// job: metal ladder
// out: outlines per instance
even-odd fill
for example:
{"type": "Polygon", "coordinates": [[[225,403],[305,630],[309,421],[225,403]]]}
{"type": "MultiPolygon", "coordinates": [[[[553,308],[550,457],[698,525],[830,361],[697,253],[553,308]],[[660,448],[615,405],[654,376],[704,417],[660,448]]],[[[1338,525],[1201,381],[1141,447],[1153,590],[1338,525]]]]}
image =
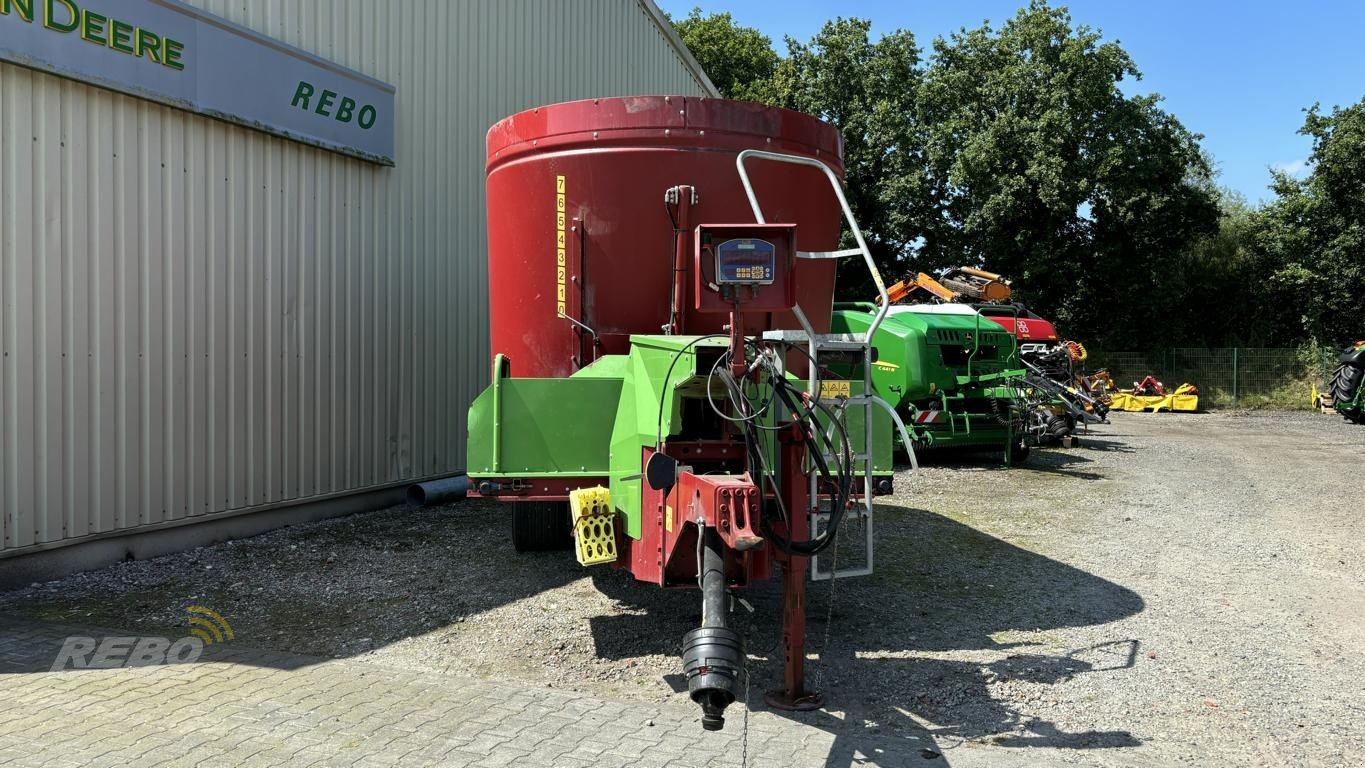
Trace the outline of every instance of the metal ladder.
{"type": "MultiPolygon", "coordinates": [[[[826,163],[812,157],[749,149],[740,152],[736,159],[736,166],[757,224],[767,223],[748,174],[745,160],[754,159],[813,167],[823,172],[840,204],[844,218],[856,240],[857,247],[832,251],[797,251],[796,257],[808,259],[838,259],[861,255],[881,298],[880,308],[864,334],[817,334],[798,303],[792,310],[802,329],[798,331],[782,330],[764,332],[763,339],[788,344],[805,344],[812,363],[809,373],[808,391],[812,397],[820,398],[823,393],[816,391],[821,352],[862,353],[863,388],[860,394],[832,401],[840,405],[863,407],[864,444],[861,451],[854,454],[854,461],[862,465],[863,475],[862,505],[858,511],[846,513],[845,519],[861,519],[865,533],[865,559],[860,566],[821,571],[818,556],[812,558],[811,577],[819,580],[871,574],[874,566],[873,517],[873,418],[877,407],[884,409],[891,417],[914,468],[917,463],[909,435],[901,419],[890,404],[872,393],[872,338],[889,311],[889,298],[885,286],[851,210],[838,177],[826,163]]],[[[818,477],[813,471],[810,475],[809,503],[810,531],[817,536],[827,522],[830,513],[819,510],[818,477]]]]}

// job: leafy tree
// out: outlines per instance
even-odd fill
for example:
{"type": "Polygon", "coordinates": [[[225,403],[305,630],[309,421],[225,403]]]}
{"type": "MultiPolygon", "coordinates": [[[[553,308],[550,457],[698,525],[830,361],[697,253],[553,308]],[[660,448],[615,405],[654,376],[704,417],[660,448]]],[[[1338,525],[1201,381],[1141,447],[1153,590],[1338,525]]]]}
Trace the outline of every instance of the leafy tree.
{"type": "MultiPolygon", "coordinates": [[[[843,136],[846,191],[852,209],[877,264],[889,280],[908,269],[911,246],[922,236],[925,224],[933,217],[920,130],[913,118],[921,73],[920,52],[911,33],[899,30],[872,41],[869,20],[840,18],[829,22],[808,43],[786,38],[787,52],[767,86],[758,92],[764,101],[820,117],[835,126],[843,136]]],[[[852,298],[871,299],[872,291],[864,265],[847,259],[841,267],[840,292],[852,298]]],[[[845,247],[852,247],[854,241],[845,233],[845,247]]]]}
{"type": "Polygon", "coordinates": [[[1324,114],[1317,104],[1309,109],[1301,133],[1313,138],[1309,175],[1301,181],[1275,170],[1272,187],[1278,198],[1264,207],[1257,217],[1256,240],[1261,274],[1266,281],[1265,306],[1279,331],[1278,342],[1295,342],[1306,339],[1334,343],[1362,338],[1365,327],[1365,99],[1353,105],[1324,114]]]}
{"type": "Polygon", "coordinates": [[[720,13],[704,16],[701,8],[693,8],[686,18],[672,22],[684,42],[720,92],[723,97],[744,100],[758,100],[757,89],[769,80],[778,66],[779,58],[772,45],[771,38],[761,34],[757,29],[737,25],[730,13],[720,13]]]}
{"type": "MultiPolygon", "coordinates": [[[[1159,95],[1126,96],[1118,84],[1141,76],[1128,53],[1087,26],[1073,26],[1066,10],[1035,0],[996,30],[987,25],[934,41],[933,59],[925,62],[912,34],[902,29],[873,40],[867,19],[834,19],[807,43],[786,38],[787,56],[779,59],[758,30],[737,27],[728,13],[703,16],[698,9],[677,25],[685,40],[724,93],[804,111],[832,123],[843,135],[847,194],[879,266],[888,278],[962,264],[980,264],[1010,276],[1035,309],[1059,319],[1069,332],[1110,346],[1178,336],[1213,338],[1203,318],[1184,311],[1189,279],[1208,279],[1214,244],[1204,244],[1204,262],[1190,263],[1189,250],[1216,232],[1219,196],[1197,137],[1161,108],[1159,95]]],[[[841,294],[863,298],[871,292],[861,265],[845,262],[840,282],[841,294]]]]}
{"type": "Polygon", "coordinates": [[[1183,293],[1180,255],[1195,239],[1214,230],[1218,214],[1210,171],[1194,135],[1159,107],[1159,96],[1125,96],[1118,83],[1141,76],[1128,53],[1087,26],[1073,26],[1066,10],[1035,0],[996,31],[988,25],[935,40],[933,61],[925,73],[915,116],[928,134],[924,150],[940,215],[926,235],[922,255],[928,263],[979,263],[1011,277],[1036,309],[1061,321],[1070,333],[1108,345],[1137,343],[1165,331],[1183,293]]]}
{"type": "Polygon", "coordinates": [[[1228,345],[1253,346],[1266,344],[1273,335],[1266,321],[1264,282],[1256,249],[1258,229],[1257,210],[1238,192],[1225,188],[1217,191],[1220,213],[1218,229],[1195,240],[1182,254],[1181,273],[1185,289],[1179,293],[1179,309],[1172,312],[1169,325],[1184,332],[1178,336],[1159,340],[1211,347],[1228,345]]]}

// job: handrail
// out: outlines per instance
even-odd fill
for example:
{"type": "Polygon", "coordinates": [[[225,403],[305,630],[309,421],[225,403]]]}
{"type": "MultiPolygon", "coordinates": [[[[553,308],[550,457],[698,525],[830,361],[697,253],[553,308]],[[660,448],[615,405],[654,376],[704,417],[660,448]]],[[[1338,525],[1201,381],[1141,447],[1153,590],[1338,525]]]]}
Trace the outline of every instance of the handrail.
{"type": "Polygon", "coordinates": [[[870,343],[876,331],[889,310],[889,299],[886,287],[871,255],[863,235],[857,224],[838,178],[829,165],[818,159],[804,156],[753,149],[745,149],[737,155],[736,164],[744,189],[758,224],[766,223],[747,171],[745,161],[750,158],[760,159],[818,168],[824,172],[840,204],[842,211],[858,245],[857,252],[850,249],[830,253],[861,253],[872,277],[881,299],[881,306],[867,330],[865,339],[866,343],[870,343]]]}
{"type": "MultiPolygon", "coordinates": [[[[918,469],[918,463],[905,426],[890,404],[871,393],[872,340],[880,325],[889,312],[890,304],[887,290],[845,195],[840,180],[829,165],[820,160],[809,157],[747,148],[737,154],[736,167],[756,221],[760,224],[767,224],[744,162],[751,158],[818,168],[823,172],[840,204],[843,215],[855,238],[858,248],[815,252],[796,252],[795,257],[817,259],[835,259],[861,254],[876,287],[881,301],[873,319],[861,341],[863,356],[863,389],[858,398],[864,406],[863,487],[863,501],[867,524],[867,572],[871,572],[873,547],[871,522],[873,509],[873,403],[887,410],[899,432],[913,467],[918,469]]],[[[800,305],[796,302],[791,311],[805,333],[810,359],[808,390],[813,398],[819,399],[822,393],[817,391],[819,347],[815,331],[800,305]]],[[[809,514],[818,511],[818,479],[815,473],[810,473],[809,514]]],[[[838,573],[831,569],[830,579],[837,577],[838,573]]]]}

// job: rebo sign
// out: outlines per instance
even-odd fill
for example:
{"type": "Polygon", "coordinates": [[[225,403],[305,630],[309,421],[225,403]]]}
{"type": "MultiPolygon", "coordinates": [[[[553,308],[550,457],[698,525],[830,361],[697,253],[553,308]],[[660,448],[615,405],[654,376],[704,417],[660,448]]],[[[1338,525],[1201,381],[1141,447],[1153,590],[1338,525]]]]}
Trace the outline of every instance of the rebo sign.
{"type": "Polygon", "coordinates": [[[0,60],[82,81],[381,164],[394,166],[394,87],[174,0],[0,0],[0,60]]]}

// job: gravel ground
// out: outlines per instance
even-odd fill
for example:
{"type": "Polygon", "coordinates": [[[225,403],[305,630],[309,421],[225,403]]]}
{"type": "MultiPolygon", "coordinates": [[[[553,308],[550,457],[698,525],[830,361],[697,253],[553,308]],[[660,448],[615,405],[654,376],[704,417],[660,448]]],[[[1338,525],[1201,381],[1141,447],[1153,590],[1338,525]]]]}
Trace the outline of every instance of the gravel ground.
{"type": "MultiPolygon", "coordinates": [[[[1365,430],[1319,414],[1184,414],[1120,414],[1073,449],[1035,452],[1024,467],[975,466],[962,458],[943,460],[897,478],[897,493],[878,508],[877,574],[811,588],[810,677],[830,697],[827,710],[796,717],[845,738],[851,752],[862,735],[904,736],[948,755],[964,741],[1011,750],[1035,747],[1050,765],[1365,765],[1365,540],[1359,486],[1365,459],[1365,430]]],[[[678,701],[678,641],[699,617],[695,593],[651,589],[607,568],[584,571],[565,552],[517,557],[510,548],[508,516],[495,504],[469,502],[430,510],[393,509],[307,525],[149,561],[134,562],[0,595],[0,611],[81,624],[174,634],[191,602],[212,606],[230,620],[240,643],[306,654],[354,657],[436,673],[518,680],[605,694],[678,701]]],[[[753,708],[781,674],[779,595],[774,582],[748,591],[753,708]]]]}

